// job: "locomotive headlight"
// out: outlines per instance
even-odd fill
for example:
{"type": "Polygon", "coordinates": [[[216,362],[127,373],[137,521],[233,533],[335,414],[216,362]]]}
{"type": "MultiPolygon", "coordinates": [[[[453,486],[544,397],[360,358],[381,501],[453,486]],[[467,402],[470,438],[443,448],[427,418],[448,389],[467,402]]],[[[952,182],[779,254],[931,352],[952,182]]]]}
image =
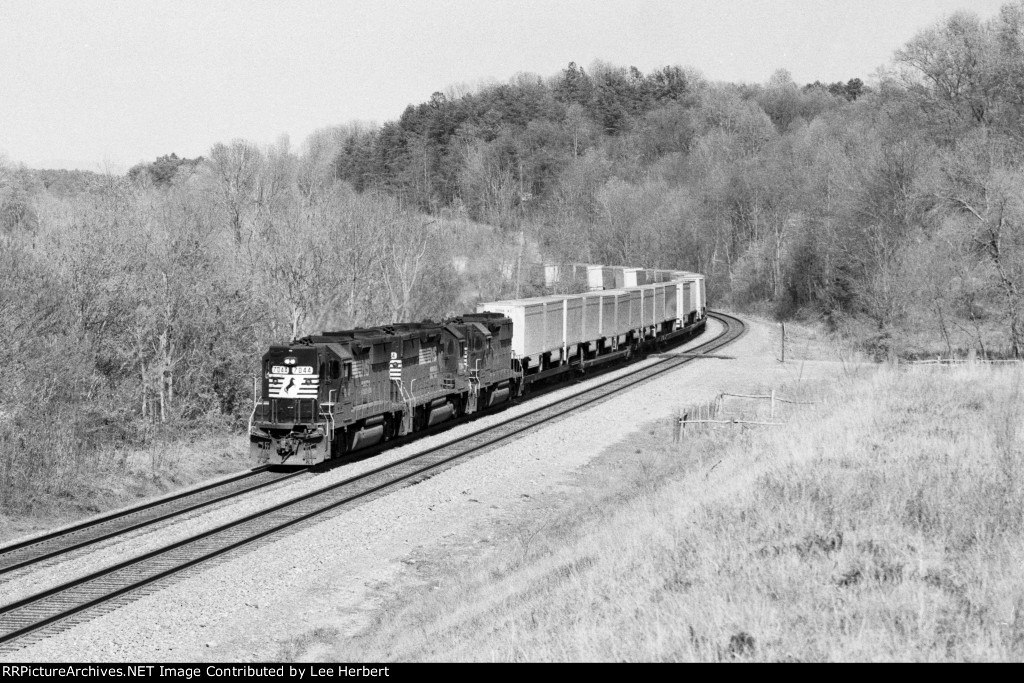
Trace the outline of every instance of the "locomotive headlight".
{"type": "Polygon", "coordinates": [[[287,365],[291,366],[296,364],[297,360],[295,357],[286,357],[284,360],[285,365],[287,365]]]}

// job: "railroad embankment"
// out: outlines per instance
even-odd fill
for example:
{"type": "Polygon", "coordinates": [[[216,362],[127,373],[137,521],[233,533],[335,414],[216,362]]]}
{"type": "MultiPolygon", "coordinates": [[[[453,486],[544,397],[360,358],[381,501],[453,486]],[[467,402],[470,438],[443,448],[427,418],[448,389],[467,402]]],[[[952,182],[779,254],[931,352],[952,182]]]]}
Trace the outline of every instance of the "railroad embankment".
{"type": "Polygon", "coordinates": [[[777,389],[777,397],[803,403],[781,403],[727,396],[715,418],[779,424],[688,424],[680,437],[674,419],[647,423],[581,470],[572,488],[550,494],[482,545],[468,545],[418,560],[416,581],[379,610],[372,624],[353,639],[319,631],[287,645],[282,656],[315,653],[345,660],[782,660],[1018,660],[1024,658],[1024,371],[1018,366],[924,367],[851,365],[833,381],[795,381],[777,389]]]}
{"type": "Polygon", "coordinates": [[[58,527],[94,515],[114,510],[253,466],[244,434],[222,433],[192,438],[171,437],[140,447],[84,453],[73,441],[56,440],[46,458],[20,469],[23,479],[16,490],[0,492],[7,495],[0,506],[0,544],[30,534],[58,527]]]}

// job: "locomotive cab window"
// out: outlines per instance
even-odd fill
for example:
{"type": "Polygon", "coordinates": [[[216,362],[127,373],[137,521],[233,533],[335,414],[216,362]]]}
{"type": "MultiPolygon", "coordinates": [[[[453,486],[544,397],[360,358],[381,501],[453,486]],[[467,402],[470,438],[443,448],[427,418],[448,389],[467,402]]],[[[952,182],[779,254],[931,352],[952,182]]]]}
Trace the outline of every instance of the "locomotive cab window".
{"type": "Polygon", "coordinates": [[[339,361],[335,360],[331,360],[329,364],[329,376],[331,380],[337,380],[340,376],[340,365],[339,361]]]}

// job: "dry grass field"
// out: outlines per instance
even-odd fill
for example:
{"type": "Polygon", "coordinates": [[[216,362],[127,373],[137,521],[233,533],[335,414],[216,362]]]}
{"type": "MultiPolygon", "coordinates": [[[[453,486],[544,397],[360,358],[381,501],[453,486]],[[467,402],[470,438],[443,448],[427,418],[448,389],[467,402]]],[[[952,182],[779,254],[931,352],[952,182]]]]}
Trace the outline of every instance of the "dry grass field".
{"type": "MultiPolygon", "coordinates": [[[[342,660],[689,661],[1024,660],[1024,371],[1019,367],[858,367],[838,382],[785,386],[778,395],[813,404],[780,406],[774,418],[784,426],[726,425],[689,426],[681,443],[672,443],[672,424],[647,424],[581,473],[572,492],[536,502],[530,514],[511,522],[486,545],[470,545],[417,563],[417,583],[400,592],[360,636],[334,644],[330,655],[342,660]]],[[[725,415],[770,421],[765,404],[729,398],[725,415]]]]}

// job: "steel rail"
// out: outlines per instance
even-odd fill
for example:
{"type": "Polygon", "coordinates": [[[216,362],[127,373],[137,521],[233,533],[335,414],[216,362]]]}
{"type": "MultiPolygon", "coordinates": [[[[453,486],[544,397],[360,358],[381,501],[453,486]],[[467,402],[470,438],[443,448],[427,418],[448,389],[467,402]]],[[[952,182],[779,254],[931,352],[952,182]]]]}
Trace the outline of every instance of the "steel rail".
{"type": "Polygon", "coordinates": [[[305,473],[305,469],[294,472],[272,472],[266,467],[260,467],[224,480],[155,500],[66,528],[0,548],[0,576],[55,558],[103,541],[256,490],[305,473]]]}
{"type": "Polygon", "coordinates": [[[200,564],[356,501],[367,501],[386,494],[399,485],[416,483],[437,473],[441,467],[474,453],[489,449],[586,406],[605,400],[629,388],[659,376],[701,356],[693,354],[696,349],[714,350],[740,338],[746,329],[739,319],[716,312],[708,312],[727,326],[721,334],[677,358],[664,358],[633,373],[592,386],[574,395],[535,409],[446,443],[406,457],[365,473],[319,489],[175,543],[4,606],[0,606],[0,643],[8,643],[56,622],[72,621],[76,615],[88,618],[83,612],[200,564]]]}

